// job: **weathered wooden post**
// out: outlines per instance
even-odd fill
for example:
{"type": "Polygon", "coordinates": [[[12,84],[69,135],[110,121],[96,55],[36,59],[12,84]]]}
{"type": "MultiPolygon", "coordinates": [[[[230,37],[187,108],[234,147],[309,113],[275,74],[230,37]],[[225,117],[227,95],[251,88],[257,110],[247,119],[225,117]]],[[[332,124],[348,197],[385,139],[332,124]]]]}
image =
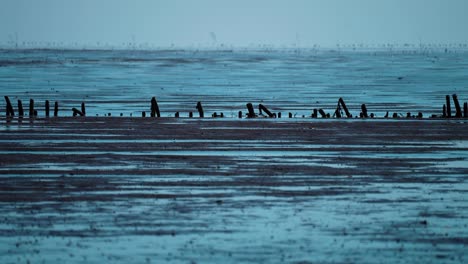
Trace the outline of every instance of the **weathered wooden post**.
{"type": "Polygon", "coordinates": [[[384,117],[384,118],[388,118],[389,116],[389,112],[387,111],[385,116],[384,117]]]}
{"type": "Polygon", "coordinates": [[[49,102],[47,99],[45,102],[45,116],[48,117],[49,117],[50,108],[49,103],[49,102]]]}
{"type": "Polygon", "coordinates": [[[364,118],[368,118],[368,114],[367,109],[365,104],[363,104],[362,103],[361,108],[363,115],[364,118]]]}
{"type": "Polygon", "coordinates": [[[348,118],[352,118],[352,116],[348,110],[348,109],[343,99],[341,98],[340,97],[338,103],[341,104],[342,107],[345,112],[345,113],[348,118]]]}
{"type": "Polygon", "coordinates": [[[255,112],[254,111],[253,105],[251,103],[247,103],[246,106],[248,110],[247,118],[255,118],[256,116],[255,112]]]}
{"type": "Polygon", "coordinates": [[[289,119],[290,118],[294,117],[293,116],[293,115],[290,111],[288,114],[289,119]]]}
{"type": "Polygon", "coordinates": [[[57,117],[58,115],[58,110],[59,112],[58,106],[58,102],[56,101],[54,105],[54,117],[57,117]]]}
{"type": "Polygon", "coordinates": [[[78,115],[81,116],[83,116],[83,113],[79,110],[75,108],[72,108],[73,114],[74,117],[78,115]]]}
{"type": "Polygon", "coordinates": [[[446,106],[444,103],[443,108],[443,110],[442,117],[446,118],[447,116],[446,106]]]}
{"type": "Polygon", "coordinates": [[[423,117],[423,116],[422,112],[419,112],[417,116],[417,118],[422,119],[423,117]]]}
{"type": "Polygon", "coordinates": [[[239,111],[238,114],[238,118],[242,118],[242,111],[239,111]]]}
{"type": "Polygon", "coordinates": [[[406,118],[411,118],[411,113],[409,112],[407,112],[406,118]]]}
{"type": "Polygon", "coordinates": [[[396,118],[394,119],[398,118],[398,113],[393,113],[393,118],[396,118]]]}
{"type": "Polygon", "coordinates": [[[281,112],[278,112],[277,117],[280,118],[281,118],[282,115],[281,112]]]}
{"type": "Polygon", "coordinates": [[[12,105],[8,96],[4,96],[6,103],[6,116],[9,117],[13,117],[14,115],[14,111],[12,105]]]}
{"type": "Polygon", "coordinates": [[[175,114],[175,118],[179,118],[180,115],[179,112],[176,112],[175,114]]]}
{"type": "Polygon", "coordinates": [[[82,116],[86,116],[86,113],[85,104],[83,101],[81,104],[81,110],[82,116]]]}
{"type": "Polygon", "coordinates": [[[193,118],[193,112],[189,112],[189,118],[193,118]]]}
{"type": "Polygon", "coordinates": [[[30,118],[34,117],[34,100],[32,99],[30,99],[30,101],[29,114],[30,118]]]}
{"type": "Polygon", "coordinates": [[[454,103],[456,111],[455,117],[457,118],[461,118],[462,117],[462,113],[460,105],[456,94],[453,94],[452,96],[454,103]]]}
{"type": "Polygon", "coordinates": [[[158,117],[159,119],[160,115],[160,113],[159,106],[158,105],[155,97],[152,97],[151,102],[151,117],[158,117]]]}
{"type": "Polygon", "coordinates": [[[450,96],[448,95],[446,95],[446,105],[447,117],[450,118],[451,118],[451,109],[450,100],[450,96]]]}
{"type": "Polygon", "coordinates": [[[468,118],[468,102],[465,102],[464,105],[464,117],[467,118],[468,118]]]}
{"type": "Polygon", "coordinates": [[[20,118],[22,118],[24,115],[24,111],[23,107],[22,102],[21,100],[18,100],[18,113],[20,118]]]}
{"type": "Polygon", "coordinates": [[[142,111],[142,118],[145,118],[146,116],[146,112],[144,111],[142,111]]]}
{"type": "Polygon", "coordinates": [[[276,116],[268,110],[263,104],[259,104],[259,109],[261,113],[262,109],[270,118],[272,118],[276,116]]]}
{"type": "Polygon", "coordinates": [[[313,118],[317,118],[318,116],[318,110],[317,109],[313,109],[313,113],[312,116],[313,118]]]}
{"type": "Polygon", "coordinates": [[[337,118],[341,118],[341,110],[339,102],[335,111],[334,116],[337,118]]]}
{"type": "Polygon", "coordinates": [[[326,118],[327,116],[323,109],[320,109],[318,110],[322,117],[322,118],[326,118]]]}
{"type": "Polygon", "coordinates": [[[197,109],[199,113],[199,117],[202,118],[204,117],[204,113],[203,108],[201,102],[198,102],[196,108],[197,109]]]}

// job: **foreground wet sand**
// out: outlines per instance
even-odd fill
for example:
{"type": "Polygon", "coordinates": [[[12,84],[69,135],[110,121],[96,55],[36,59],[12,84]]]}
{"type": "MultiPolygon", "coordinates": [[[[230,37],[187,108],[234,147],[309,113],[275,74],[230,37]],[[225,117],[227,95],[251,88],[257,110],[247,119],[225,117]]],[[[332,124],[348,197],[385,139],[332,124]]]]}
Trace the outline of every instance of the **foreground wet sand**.
{"type": "Polygon", "coordinates": [[[271,263],[373,263],[382,261],[396,263],[465,263],[468,259],[468,183],[468,122],[464,120],[329,120],[287,119],[264,120],[145,118],[58,118],[0,122],[0,263],[93,263],[114,262],[159,263],[243,263],[248,262],[271,263]]]}

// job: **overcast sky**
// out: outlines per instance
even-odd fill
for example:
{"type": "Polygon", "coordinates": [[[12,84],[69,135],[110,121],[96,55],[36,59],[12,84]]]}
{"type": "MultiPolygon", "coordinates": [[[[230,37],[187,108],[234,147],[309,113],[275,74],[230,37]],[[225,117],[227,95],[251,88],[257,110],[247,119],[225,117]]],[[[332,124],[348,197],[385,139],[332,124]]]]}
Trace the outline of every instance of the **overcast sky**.
{"type": "Polygon", "coordinates": [[[276,46],[298,44],[302,46],[317,44],[324,46],[349,43],[443,43],[468,43],[468,0],[127,0],[0,0],[0,42],[5,43],[18,38],[19,43],[33,41],[42,41],[86,44],[99,42],[120,45],[131,42],[148,43],[159,46],[190,46],[220,44],[239,46],[246,46],[250,44],[271,44],[276,46]]]}

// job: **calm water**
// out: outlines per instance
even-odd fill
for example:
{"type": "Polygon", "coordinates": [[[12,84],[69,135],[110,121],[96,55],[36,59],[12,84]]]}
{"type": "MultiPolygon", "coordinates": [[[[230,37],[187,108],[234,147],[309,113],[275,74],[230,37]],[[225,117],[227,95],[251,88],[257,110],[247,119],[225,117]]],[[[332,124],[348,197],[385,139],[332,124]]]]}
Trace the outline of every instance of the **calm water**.
{"type": "Polygon", "coordinates": [[[30,50],[26,51],[2,50],[0,54],[0,89],[3,95],[9,95],[16,107],[16,99],[22,99],[24,104],[34,97],[40,110],[46,100],[59,101],[62,109],[61,115],[71,115],[71,107],[78,107],[81,101],[86,101],[88,114],[92,115],[109,113],[139,116],[141,111],[148,111],[151,97],[157,96],[163,116],[173,116],[177,110],[185,117],[189,111],[195,111],[196,101],[202,101],[206,112],[222,112],[227,116],[237,116],[237,110],[245,111],[245,103],[250,102],[255,104],[262,102],[274,111],[291,112],[299,115],[310,115],[313,108],[323,108],[329,111],[334,110],[338,97],[343,97],[354,115],[358,115],[361,103],[367,103],[369,111],[381,116],[387,111],[410,112],[422,111],[425,115],[439,113],[446,94],[458,93],[460,101],[467,101],[468,94],[468,52],[459,51],[455,53],[396,51],[348,51],[308,50],[292,51],[288,50],[266,51],[198,51],[191,50],[129,51],[96,51],[30,50]]]}

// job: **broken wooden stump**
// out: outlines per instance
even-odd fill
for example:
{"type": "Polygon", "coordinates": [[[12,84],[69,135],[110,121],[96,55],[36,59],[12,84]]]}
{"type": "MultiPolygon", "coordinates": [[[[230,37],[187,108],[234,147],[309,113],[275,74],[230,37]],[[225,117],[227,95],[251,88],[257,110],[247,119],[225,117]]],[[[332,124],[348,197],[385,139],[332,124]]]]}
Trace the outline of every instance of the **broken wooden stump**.
{"type": "Polygon", "coordinates": [[[423,115],[422,112],[419,112],[417,116],[417,118],[421,119],[422,117],[423,119],[423,115]]]}
{"type": "Polygon", "coordinates": [[[261,114],[262,110],[267,114],[269,118],[273,118],[276,116],[272,113],[270,113],[272,112],[268,110],[263,104],[259,104],[259,110],[261,114]]]}
{"type": "Polygon", "coordinates": [[[411,118],[411,113],[409,112],[407,112],[406,118],[411,118]]]}
{"type": "Polygon", "coordinates": [[[366,105],[364,104],[361,105],[361,109],[363,116],[363,118],[368,118],[368,114],[366,105]]]}
{"type": "Polygon", "coordinates": [[[341,110],[339,104],[336,110],[335,109],[334,117],[339,118],[341,118],[341,110]]]}
{"type": "Polygon", "coordinates": [[[318,116],[318,110],[317,109],[313,109],[312,118],[317,118],[318,116]]]}
{"type": "Polygon", "coordinates": [[[278,112],[277,117],[280,118],[281,118],[282,115],[281,112],[278,112]]]}
{"type": "Polygon", "coordinates": [[[384,117],[384,118],[388,118],[389,116],[389,112],[387,111],[385,116],[384,117]]]}
{"type": "Polygon", "coordinates": [[[242,118],[242,111],[239,111],[238,114],[238,118],[242,118]]]}
{"type": "Polygon", "coordinates": [[[142,118],[145,118],[146,116],[146,112],[144,111],[142,111],[142,118]]]}
{"type": "Polygon", "coordinates": [[[23,107],[22,102],[21,100],[18,100],[18,114],[21,119],[24,115],[24,111],[23,107]]]}
{"type": "Polygon", "coordinates": [[[450,100],[450,96],[448,95],[446,95],[446,113],[447,113],[446,117],[451,118],[451,109],[450,100]]]}
{"type": "Polygon", "coordinates": [[[159,119],[160,115],[160,113],[159,106],[158,105],[155,97],[152,97],[151,102],[151,117],[158,117],[159,119]]]}
{"type": "Polygon", "coordinates": [[[179,118],[180,116],[179,112],[176,112],[175,114],[175,118],[179,118]]]}
{"type": "Polygon", "coordinates": [[[193,118],[193,112],[189,112],[189,118],[193,118]]]}
{"type": "Polygon", "coordinates": [[[447,117],[446,105],[444,103],[442,111],[442,117],[445,118],[447,117]]]}
{"type": "Polygon", "coordinates": [[[48,117],[49,117],[50,108],[49,103],[49,102],[47,99],[45,102],[45,116],[48,117]]]}
{"type": "Polygon", "coordinates": [[[255,118],[256,116],[252,103],[247,103],[246,106],[248,111],[247,118],[255,118]]]}
{"type": "Polygon", "coordinates": [[[58,115],[58,110],[59,112],[58,106],[58,102],[55,102],[54,107],[54,117],[57,117],[58,115]]]}
{"type": "Polygon", "coordinates": [[[457,118],[461,118],[462,117],[462,113],[460,105],[456,94],[453,94],[452,96],[454,103],[456,111],[455,117],[457,118]]]}
{"type": "Polygon", "coordinates": [[[327,116],[323,109],[319,109],[318,111],[320,114],[322,118],[326,118],[327,116]]]}
{"type": "Polygon", "coordinates": [[[4,96],[6,103],[6,116],[9,117],[13,117],[14,115],[14,110],[12,105],[8,96],[4,96]]]}
{"type": "Polygon", "coordinates": [[[34,109],[34,100],[32,99],[30,99],[30,101],[29,114],[30,118],[35,117],[34,112],[35,114],[34,109]]]}
{"type": "Polygon", "coordinates": [[[202,118],[204,117],[204,113],[203,108],[201,102],[198,102],[196,108],[197,109],[199,113],[199,117],[202,118]]]}
{"type": "Polygon", "coordinates": [[[79,116],[84,116],[84,114],[79,110],[75,108],[72,108],[73,114],[74,117],[78,115],[79,116]]]}
{"type": "Polygon", "coordinates": [[[341,106],[345,112],[345,113],[348,118],[352,118],[352,116],[349,111],[343,99],[340,97],[338,101],[338,105],[342,105],[341,106]]]}
{"type": "Polygon", "coordinates": [[[398,113],[393,113],[393,117],[394,119],[398,118],[398,113]]]}

